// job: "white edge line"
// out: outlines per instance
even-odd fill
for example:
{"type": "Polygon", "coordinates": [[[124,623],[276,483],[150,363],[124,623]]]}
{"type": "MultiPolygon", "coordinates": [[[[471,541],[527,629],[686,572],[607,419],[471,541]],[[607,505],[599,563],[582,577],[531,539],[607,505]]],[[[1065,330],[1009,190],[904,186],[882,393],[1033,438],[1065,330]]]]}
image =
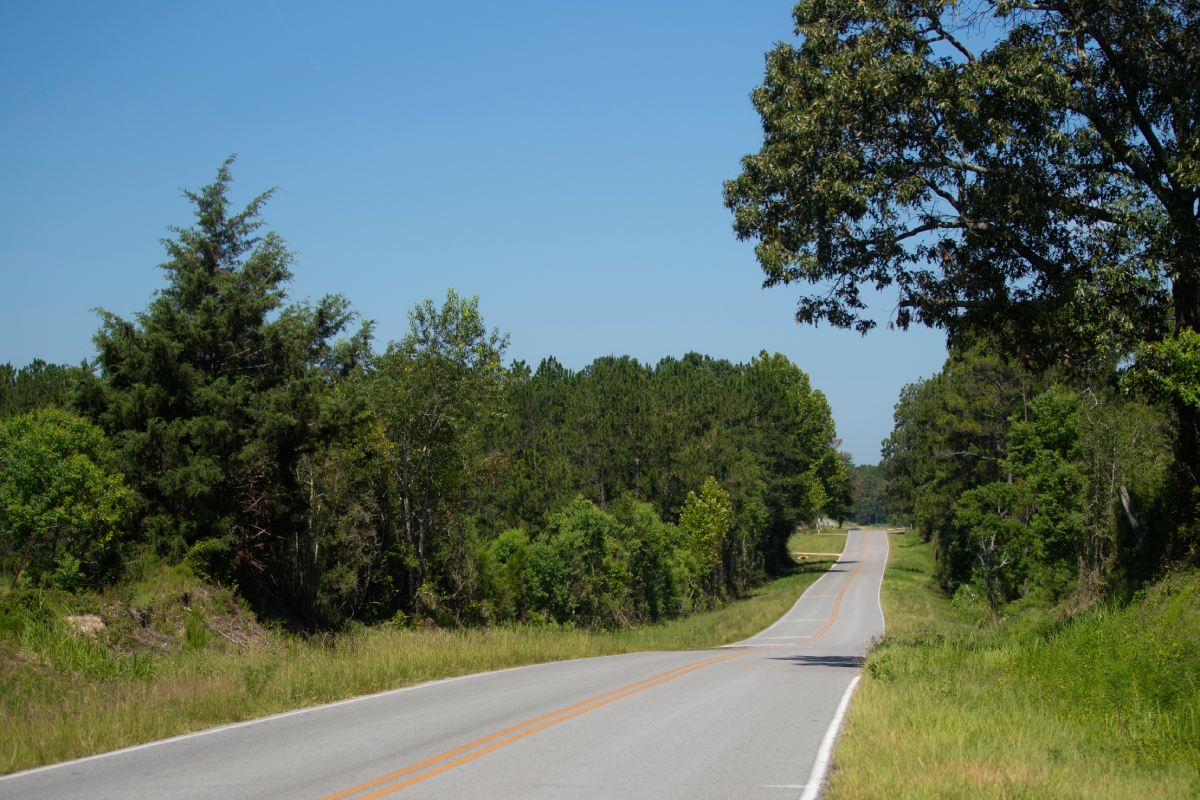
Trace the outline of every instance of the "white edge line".
{"type": "MultiPolygon", "coordinates": [[[[785,622],[800,621],[789,619],[789,615],[795,611],[805,599],[837,597],[837,595],[822,595],[810,594],[821,581],[832,574],[832,566],[837,566],[847,554],[844,549],[842,556],[807,588],[783,616],[766,628],[750,637],[736,642],[720,645],[718,649],[737,649],[750,648],[758,646],[771,647],[792,646],[788,645],[767,644],[759,645],[754,642],[768,637],[763,636],[785,622]]],[[[849,533],[859,531],[865,537],[870,533],[859,527],[847,529],[847,549],[849,542],[849,533]]],[[[877,595],[881,616],[883,620],[881,602],[877,595]]],[[[812,621],[823,621],[827,619],[823,617],[812,621]]],[[[882,579],[881,575],[879,591],[881,591],[882,579]]]]}
{"type": "Polygon", "coordinates": [[[887,550],[883,564],[880,578],[877,589],[877,604],[880,616],[881,626],[881,634],[886,631],[886,619],[882,605],[882,601],[881,596],[883,583],[886,577],[886,572],[890,556],[890,540],[886,531],[884,531],[883,538],[887,550]]]}
{"type": "MultiPolygon", "coordinates": [[[[636,653],[619,653],[603,656],[545,662],[444,678],[307,707],[191,732],[74,759],[41,766],[22,771],[0,775],[0,783],[15,779],[177,742],[314,712],[444,684],[482,677],[489,675],[568,662],[617,657],[636,653]]],[[[826,735],[828,740],[844,712],[850,693],[859,680],[856,676],[842,701],[830,730],[826,735]]],[[[720,646],[724,648],[742,647],[742,642],[720,646]]],[[[808,592],[805,591],[789,611],[796,607],[808,592]]],[[[819,577],[818,581],[831,573],[827,571],[819,577]]],[[[689,652],[685,651],[653,651],[658,652],[689,652]]],[[[807,791],[801,800],[808,800],[807,791]]],[[[826,745],[823,741],[822,752],[826,745]]]]}
{"type": "Polygon", "coordinates": [[[503,673],[577,661],[595,660],[640,654],[644,652],[680,653],[697,651],[638,651],[631,653],[622,653],[534,663],[501,669],[448,677],[301,708],[182,734],[74,759],[41,766],[18,772],[0,775],[0,783],[36,774],[178,742],[224,732],[291,717],[304,715],[351,704],[377,699],[430,687],[503,673]]]}
{"type": "Polygon", "coordinates": [[[833,718],[820,744],[817,755],[804,790],[800,796],[799,800],[816,800],[824,785],[825,779],[830,763],[834,744],[842,722],[850,702],[853,693],[860,680],[861,675],[856,675],[849,684],[836,710],[833,718]]]}
{"type": "MultiPolygon", "coordinates": [[[[824,786],[826,774],[830,764],[833,747],[854,691],[861,679],[861,673],[853,678],[845,691],[819,747],[816,759],[799,800],[816,800],[824,786]]],[[[881,623],[885,623],[881,598],[882,586],[885,574],[881,575],[877,591],[877,602],[881,623]]],[[[888,556],[890,556],[890,543],[885,532],[884,542],[888,545],[888,556]]],[[[887,558],[884,560],[884,573],[886,573],[887,558]]]]}
{"type": "MultiPolygon", "coordinates": [[[[822,595],[810,594],[822,581],[833,574],[832,567],[842,564],[847,555],[844,548],[842,555],[813,582],[797,599],[785,614],[769,626],[750,637],[739,642],[732,643],[720,646],[726,648],[739,646],[770,631],[780,624],[788,620],[789,615],[799,607],[800,603],[807,599],[825,597],[829,598],[836,597],[836,593],[832,595],[822,595]]],[[[861,531],[861,528],[851,528],[847,530],[847,538],[850,532],[857,530],[861,531]]]]}

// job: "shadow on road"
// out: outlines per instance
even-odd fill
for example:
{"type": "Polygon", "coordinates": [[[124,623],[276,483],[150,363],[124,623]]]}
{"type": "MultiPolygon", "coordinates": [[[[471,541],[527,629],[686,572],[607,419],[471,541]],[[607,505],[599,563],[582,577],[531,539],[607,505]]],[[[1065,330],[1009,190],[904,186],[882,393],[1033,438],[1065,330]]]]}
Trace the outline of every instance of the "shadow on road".
{"type": "Polygon", "coordinates": [[[861,668],[864,659],[859,656],[815,655],[801,655],[772,657],[772,660],[788,661],[800,666],[807,666],[811,665],[818,666],[861,668]]]}

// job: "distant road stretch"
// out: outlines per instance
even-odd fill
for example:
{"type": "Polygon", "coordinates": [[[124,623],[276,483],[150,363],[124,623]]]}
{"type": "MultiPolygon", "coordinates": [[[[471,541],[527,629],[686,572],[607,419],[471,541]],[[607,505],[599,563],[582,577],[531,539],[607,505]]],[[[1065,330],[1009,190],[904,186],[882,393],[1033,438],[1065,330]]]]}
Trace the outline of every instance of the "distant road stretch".
{"type": "Polygon", "coordinates": [[[750,639],[712,651],[642,653],[539,665],[442,681],[234,725],[0,778],[0,798],[296,798],[364,800],[368,798],[689,798],[797,798],[805,792],[822,741],[872,638],[883,632],[878,595],[888,548],[886,532],[851,530],[843,556],[778,622],[750,639]]]}

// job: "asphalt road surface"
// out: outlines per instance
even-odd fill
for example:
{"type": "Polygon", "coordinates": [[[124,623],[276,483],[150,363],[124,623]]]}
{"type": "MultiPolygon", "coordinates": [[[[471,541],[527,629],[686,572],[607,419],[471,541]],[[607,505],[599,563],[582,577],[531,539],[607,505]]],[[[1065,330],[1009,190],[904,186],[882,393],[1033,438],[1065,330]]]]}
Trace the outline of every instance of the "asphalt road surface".
{"type": "Polygon", "coordinates": [[[712,651],[638,653],[532,666],[447,680],[247,722],[0,778],[0,798],[312,798],[364,800],[368,798],[796,798],[803,794],[832,720],[858,670],[860,656],[884,627],[878,593],[888,549],[886,533],[852,530],[842,559],[807,591],[781,620],[752,638],[712,651]]]}

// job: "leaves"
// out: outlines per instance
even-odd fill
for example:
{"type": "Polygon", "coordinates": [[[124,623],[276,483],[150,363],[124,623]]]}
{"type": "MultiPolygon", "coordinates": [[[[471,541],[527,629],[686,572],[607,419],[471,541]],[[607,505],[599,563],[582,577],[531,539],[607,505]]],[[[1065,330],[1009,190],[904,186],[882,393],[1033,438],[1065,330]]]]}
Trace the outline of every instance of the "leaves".
{"type": "Polygon", "coordinates": [[[281,238],[272,232],[261,234],[260,212],[271,192],[257,196],[239,213],[230,212],[231,158],[220,167],[215,181],[196,192],[184,192],[195,208],[195,227],[170,229],[175,236],[162,242],[170,259],[162,265],[169,283],[132,322],[102,311],[102,326],[96,337],[101,379],[81,387],[76,401],[111,435],[123,470],[141,497],[140,528],[162,553],[176,557],[197,547],[209,554],[202,559],[214,580],[236,580],[258,602],[297,603],[297,583],[277,581],[296,554],[288,544],[302,508],[297,469],[302,459],[328,445],[354,412],[338,405],[348,397],[327,395],[327,388],[356,370],[369,352],[370,325],[351,331],[355,317],[344,297],[325,297],[316,304],[285,304],[293,259],[281,238]]]}
{"type": "Polygon", "coordinates": [[[132,505],[133,496],[120,475],[111,470],[111,450],[101,430],[80,417],[59,409],[44,409],[0,422],[0,534],[6,566],[12,570],[14,586],[24,573],[41,582],[53,581],[53,573],[71,574],[67,588],[79,588],[85,580],[95,581],[103,576],[101,570],[105,552],[125,514],[132,505]]]}
{"type": "Polygon", "coordinates": [[[988,3],[969,9],[949,0],[920,5],[889,0],[803,0],[794,7],[798,45],[781,43],[767,54],[765,81],[752,95],[763,122],[763,148],[743,160],[743,173],[726,184],[725,195],[739,238],[754,240],[767,285],[807,283],[817,288],[800,299],[796,320],[869,330],[876,324],[863,303],[862,289],[894,287],[900,296],[895,322],[905,328],[911,321],[948,329],[954,343],[980,329],[1008,335],[1013,347],[1049,360],[1107,361],[1141,341],[1155,341],[1170,329],[1165,312],[1174,298],[1178,320],[1191,327],[1200,311],[1191,292],[1182,308],[1176,284],[1194,287],[1199,279],[1193,253],[1200,236],[1193,177],[1197,136],[1195,103],[1197,19],[1194,11],[1173,3],[1121,0],[1097,3],[988,3]],[[992,38],[995,43],[976,51],[970,42],[992,38]]]}

